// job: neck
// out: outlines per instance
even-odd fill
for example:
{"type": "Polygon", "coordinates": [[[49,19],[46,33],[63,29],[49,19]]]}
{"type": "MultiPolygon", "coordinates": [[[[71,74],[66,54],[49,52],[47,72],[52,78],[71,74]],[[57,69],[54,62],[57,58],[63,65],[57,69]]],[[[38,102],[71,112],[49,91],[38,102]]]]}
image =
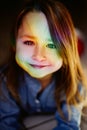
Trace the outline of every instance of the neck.
{"type": "Polygon", "coordinates": [[[42,91],[44,89],[51,83],[52,79],[52,74],[50,75],[48,75],[40,79],[38,79],[41,84],[42,88],[41,87],[42,91]]]}

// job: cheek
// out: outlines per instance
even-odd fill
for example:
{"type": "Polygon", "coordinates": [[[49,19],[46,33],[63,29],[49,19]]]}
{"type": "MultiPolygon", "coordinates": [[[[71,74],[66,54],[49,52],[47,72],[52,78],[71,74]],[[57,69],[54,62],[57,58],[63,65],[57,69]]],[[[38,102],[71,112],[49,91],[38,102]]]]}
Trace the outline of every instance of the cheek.
{"type": "Polygon", "coordinates": [[[57,62],[59,59],[59,57],[57,55],[53,54],[54,55],[50,54],[52,55],[48,55],[48,59],[53,63],[57,62]]]}
{"type": "Polygon", "coordinates": [[[63,59],[60,57],[57,56],[53,57],[52,59],[52,56],[50,60],[51,64],[57,68],[61,68],[63,64],[63,59]]]}
{"type": "Polygon", "coordinates": [[[21,47],[23,46],[19,47],[16,47],[16,54],[17,56],[29,59],[32,55],[33,53],[33,49],[31,49],[27,47],[21,47]]]}

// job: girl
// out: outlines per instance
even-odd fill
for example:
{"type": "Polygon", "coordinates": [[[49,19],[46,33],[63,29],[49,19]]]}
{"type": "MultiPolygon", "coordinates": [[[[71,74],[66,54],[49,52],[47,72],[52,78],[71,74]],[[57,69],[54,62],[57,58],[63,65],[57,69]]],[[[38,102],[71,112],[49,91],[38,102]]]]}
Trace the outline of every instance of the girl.
{"type": "Polygon", "coordinates": [[[10,61],[8,65],[8,69],[5,69],[4,73],[6,76],[0,86],[0,92],[1,90],[0,99],[0,130],[18,130],[22,129],[20,122],[21,112],[22,108],[27,114],[46,113],[55,113],[56,120],[58,121],[58,126],[55,126],[54,130],[64,129],[65,130],[80,130],[79,124],[80,126],[81,111],[87,96],[84,96],[84,90],[86,91],[87,84],[85,79],[79,58],[77,48],[77,42],[72,21],[70,16],[66,8],[60,3],[56,1],[50,0],[45,0],[47,1],[41,0],[36,1],[31,0],[24,8],[19,15],[17,19],[13,37],[13,43],[11,53],[10,61]]]}

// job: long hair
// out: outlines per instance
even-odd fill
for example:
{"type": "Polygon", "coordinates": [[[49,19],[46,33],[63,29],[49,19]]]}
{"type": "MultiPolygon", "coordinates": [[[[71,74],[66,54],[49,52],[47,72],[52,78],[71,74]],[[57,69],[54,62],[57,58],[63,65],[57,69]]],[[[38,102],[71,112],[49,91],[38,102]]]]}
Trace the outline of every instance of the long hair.
{"type": "MultiPolygon", "coordinates": [[[[48,24],[50,32],[52,39],[58,50],[58,51],[63,59],[63,66],[58,71],[54,73],[54,75],[56,79],[55,100],[56,98],[57,106],[59,107],[61,103],[61,95],[64,91],[66,98],[66,100],[67,104],[71,104],[76,105],[81,102],[85,100],[84,91],[82,95],[81,90],[85,91],[87,86],[86,80],[83,71],[80,61],[77,46],[77,40],[75,32],[74,24],[73,23],[70,15],[68,11],[64,5],[57,1],[53,0],[30,0],[25,6],[22,10],[17,19],[16,24],[13,35],[13,45],[11,46],[15,47],[16,43],[16,39],[18,31],[18,30],[20,27],[23,19],[28,12],[33,11],[40,11],[44,13],[46,17],[48,24]],[[79,84],[83,85],[82,86],[82,88],[78,88],[79,84]]],[[[18,80],[17,79],[18,75],[20,74],[17,68],[20,68],[16,65],[15,61],[13,65],[12,73],[16,71],[16,73],[12,75],[9,71],[8,78],[8,87],[14,97],[17,97],[17,93],[15,88],[17,88],[18,88],[17,83],[18,80]],[[10,80],[9,76],[11,79],[15,79],[14,80],[10,80]],[[16,76],[17,74],[17,77],[16,76]],[[16,87],[15,86],[16,84],[16,87]]]]}

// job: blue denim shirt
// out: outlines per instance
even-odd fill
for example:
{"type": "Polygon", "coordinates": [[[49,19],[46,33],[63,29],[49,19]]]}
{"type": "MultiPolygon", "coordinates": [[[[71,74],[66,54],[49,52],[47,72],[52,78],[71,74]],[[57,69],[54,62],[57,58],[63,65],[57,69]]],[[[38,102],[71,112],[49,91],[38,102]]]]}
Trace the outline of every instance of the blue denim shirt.
{"type": "MultiPolygon", "coordinates": [[[[31,77],[26,73],[24,73],[24,80],[23,82],[20,77],[20,80],[19,93],[21,101],[21,105],[25,111],[29,114],[44,112],[54,112],[55,114],[55,118],[58,122],[58,125],[53,129],[56,130],[80,130],[80,126],[79,128],[80,122],[81,114],[74,106],[70,106],[71,110],[71,118],[66,121],[62,119],[56,108],[56,104],[54,96],[55,82],[55,80],[52,81],[46,88],[39,97],[38,99],[37,96],[37,95],[41,87],[40,83],[35,79],[31,77]]],[[[3,100],[3,96],[0,96],[0,130],[20,130],[21,128],[20,122],[19,124],[18,122],[21,112],[21,108],[16,102],[12,96],[10,94],[6,86],[6,79],[5,77],[2,83],[1,88],[1,89],[5,98],[3,100]]],[[[67,119],[68,117],[68,113],[66,101],[65,96],[63,99],[62,110],[67,119]]]]}

